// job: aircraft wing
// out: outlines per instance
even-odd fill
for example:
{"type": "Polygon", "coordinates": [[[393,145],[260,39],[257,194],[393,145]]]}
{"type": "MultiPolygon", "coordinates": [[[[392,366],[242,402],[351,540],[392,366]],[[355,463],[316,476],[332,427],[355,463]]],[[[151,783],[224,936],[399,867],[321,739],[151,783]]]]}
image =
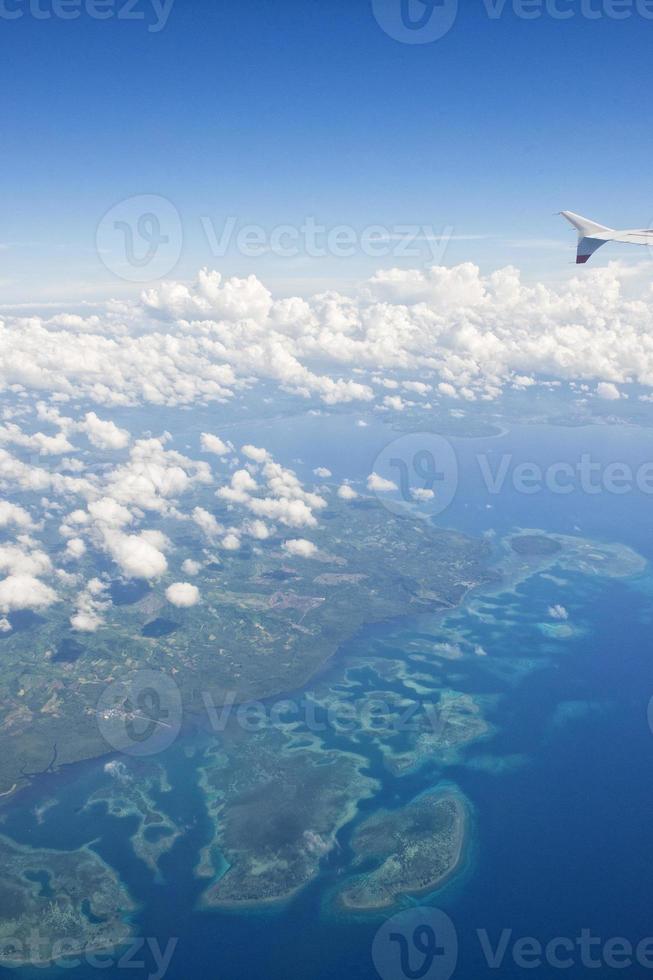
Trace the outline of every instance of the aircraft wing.
{"type": "Polygon", "coordinates": [[[611,241],[642,245],[653,245],[653,229],[639,229],[618,231],[599,224],[573,212],[564,211],[560,213],[576,228],[578,235],[577,264],[584,264],[604,244],[611,241]]]}
{"type": "Polygon", "coordinates": [[[641,245],[653,245],[653,230],[645,230],[634,230],[630,231],[616,232],[615,237],[611,240],[641,245]]]}

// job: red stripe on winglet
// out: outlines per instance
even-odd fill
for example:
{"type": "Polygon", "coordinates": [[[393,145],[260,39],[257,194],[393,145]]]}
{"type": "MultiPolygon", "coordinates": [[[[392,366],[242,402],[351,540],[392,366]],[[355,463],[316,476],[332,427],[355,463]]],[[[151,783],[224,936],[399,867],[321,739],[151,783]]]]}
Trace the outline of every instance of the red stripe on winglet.
{"type": "Polygon", "coordinates": [[[577,258],[577,264],[584,264],[588,261],[591,256],[589,255],[581,256],[583,255],[578,255],[577,258]]]}

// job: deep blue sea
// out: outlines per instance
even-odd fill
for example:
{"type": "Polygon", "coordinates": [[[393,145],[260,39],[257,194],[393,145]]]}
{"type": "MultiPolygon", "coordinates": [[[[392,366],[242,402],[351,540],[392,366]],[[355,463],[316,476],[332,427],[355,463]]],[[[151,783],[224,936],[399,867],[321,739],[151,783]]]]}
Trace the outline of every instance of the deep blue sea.
{"type": "MultiPolygon", "coordinates": [[[[379,805],[393,807],[443,780],[456,783],[472,803],[474,828],[463,871],[425,904],[443,909],[452,921],[460,944],[454,978],[551,976],[559,972],[548,963],[527,970],[515,960],[512,943],[529,936],[543,945],[557,936],[574,945],[584,929],[602,942],[591,949],[600,958],[605,942],[620,936],[634,946],[653,933],[653,738],[646,711],[653,692],[652,656],[653,580],[647,573],[631,581],[592,577],[567,570],[530,578],[511,593],[488,596],[494,619],[487,623],[466,605],[447,621],[421,616],[367,628],[344,646],[320,680],[338,684],[348,663],[362,657],[403,658],[417,635],[442,641],[451,627],[485,650],[488,656],[453,662],[447,667],[458,691],[489,696],[492,737],[468,747],[454,766],[431,763],[406,778],[391,777],[373,746],[369,750],[371,773],[382,781],[382,793],[362,807],[363,816],[379,805]],[[559,639],[542,629],[550,606],[564,604],[575,632],[559,639]],[[477,931],[485,929],[493,947],[503,935],[507,950],[499,970],[489,967],[477,931]]],[[[370,980],[379,976],[372,958],[373,942],[384,917],[350,920],[335,912],[331,898],[348,855],[351,826],[342,831],[339,852],[329,855],[319,879],[283,910],[239,915],[193,911],[203,885],[192,875],[198,851],[211,834],[193,763],[179,742],[164,757],[173,791],[159,802],[187,830],[161,864],[163,881],[158,881],[134,856],[129,843],[131,821],[81,811],[90,793],[106,779],[101,762],[82,765],[59,781],[44,780],[8,812],[3,831],[27,844],[71,848],[90,842],[120,873],[141,908],[134,920],[137,935],[157,938],[163,949],[173,936],[178,940],[167,974],[168,980],[265,978],[271,980],[370,980]],[[58,803],[38,824],[32,812],[38,795],[57,795],[58,803]]],[[[643,493],[518,493],[509,480],[501,494],[488,494],[479,476],[477,454],[511,455],[514,462],[572,462],[588,452],[603,465],[622,460],[635,467],[653,458],[651,431],[631,427],[516,426],[493,439],[452,439],[461,467],[456,501],[436,522],[474,534],[502,534],[522,526],[628,545],[653,560],[653,498],[643,493]]],[[[377,452],[388,442],[388,428],[379,422],[356,428],[352,416],[328,420],[308,417],[291,424],[243,427],[236,438],[264,445],[304,477],[316,466],[327,466],[337,478],[364,479],[377,452]]],[[[132,958],[144,962],[139,970],[114,962],[102,970],[85,964],[76,969],[0,971],[0,976],[89,978],[157,975],[147,947],[132,958]]],[[[596,968],[584,965],[575,945],[572,966],[560,971],[574,978],[613,972],[602,959],[596,968]]],[[[435,961],[431,969],[411,973],[432,980],[447,980],[450,974],[435,961]]],[[[642,965],[624,971],[637,977],[653,973],[642,965]]],[[[395,970],[381,980],[402,980],[412,974],[395,970]]]]}

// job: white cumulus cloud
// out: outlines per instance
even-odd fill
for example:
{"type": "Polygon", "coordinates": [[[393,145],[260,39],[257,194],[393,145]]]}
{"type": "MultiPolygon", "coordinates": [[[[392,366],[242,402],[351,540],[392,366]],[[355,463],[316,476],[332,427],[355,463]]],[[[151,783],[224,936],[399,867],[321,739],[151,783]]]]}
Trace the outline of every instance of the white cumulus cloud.
{"type": "Polygon", "coordinates": [[[398,488],[394,482],[384,478],[375,472],[374,472],[367,477],[367,488],[372,491],[379,492],[389,492],[396,491],[398,488]]]}
{"type": "Polygon", "coordinates": [[[130,432],[120,428],[113,421],[100,419],[93,411],[86,414],[84,423],[80,425],[80,429],[85,432],[92,445],[102,450],[117,450],[125,448],[130,443],[130,432]]]}
{"type": "Polygon", "coordinates": [[[57,596],[54,590],[40,580],[29,574],[12,574],[0,581],[0,611],[4,613],[20,610],[39,610],[47,608],[57,600],[57,596]]]}
{"type": "Polygon", "coordinates": [[[168,601],[173,605],[182,608],[189,608],[196,605],[200,599],[200,593],[198,588],[194,584],[183,582],[178,582],[172,584],[166,588],[165,594],[168,601]]]}
{"type": "Polygon", "coordinates": [[[290,539],[284,542],[282,547],[288,554],[300,557],[309,558],[315,555],[317,551],[316,545],[312,542],[306,539],[299,538],[297,539],[290,539]]]}

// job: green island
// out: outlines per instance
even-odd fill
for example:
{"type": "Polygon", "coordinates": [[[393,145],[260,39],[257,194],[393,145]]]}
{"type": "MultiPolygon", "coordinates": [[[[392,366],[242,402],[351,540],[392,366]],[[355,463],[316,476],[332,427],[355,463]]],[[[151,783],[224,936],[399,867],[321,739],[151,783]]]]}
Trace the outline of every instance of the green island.
{"type": "MultiPolygon", "coordinates": [[[[0,697],[5,708],[0,725],[0,805],[37,775],[74,762],[105,755],[112,750],[99,732],[96,708],[105,689],[137,670],[159,670],[173,678],[180,691],[186,720],[205,715],[207,697],[217,706],[268,698],[302,687],[336,651],[364,625],[415,612],[451,609],[459,604],[471,589],[497,579],[489,564],[491,550],[488,543],[417,520],[396,517],[377,504],[368,500],[347,505],[335,504],[320,515],[320,527],[310,535],[319,549],[313,559],[288,559],[281,546],[289,533],[279,534],[243,553],[223,553],[218,560],[206,564],[196,579],[203,602],[191,610],[175,609],[174,619],[180,627],[157,637],[142,633],[162,609],[161,586],[116,583],[114,604],[107,612],[107,622],[91,638],[66,647],[68,660],[57,660],[56,653],[70,632],[64,602],[2,639],[3,658],[0,697]]],[[[200,531],[161,517],[159,527],[183,554],[203,552],[200,531]]],[[[93,555],[80,561],[80,574],[94,575],[93,555]]],[[[216,518],[229,522],[229,514],[216,508],[216,518]]]]}
{"type": "Polygon", "coordinates": [[[356,816],[359,802],[374,795],[378,783],[365,773],[366,759],[351,753],[325,750],[317,745],[309,749],[289,748],[282,738],[267,733],[267,737],[249,736],[207,752],[202,775],[202,784],[214,824],[213,840],[203,853],[197,872],[200,877],[209,877],[213,880],[204,893],[201,904],[204,908],[250,906],[286,902],[318,874],[321,859],[335,847],[337,831],[356,816]]]}
{"type": "Polygon", "coordinates": [[[461,865],[470,820],[468,804],[458,792],[437,789],[421,795],[396,811],[381,811],[362,823],[354,835],[352,845],[355,855],[353,869],[374,860],[377,864],[373,870],[349,880],[338,895],[339,903],[348,910],[362,912],[385,909],[395,905],[402,897],[431,894],[444,884],[461,865]]]}
{"type": "Polygon", "coordinates": [[[644,572],[647,566],[646,560],[629,546],[618,543],[597,542],[578,536],[548,533],[535,529],[522,529],[506,536],[500,543],[501,557],[495,567],[501,583],[495,587],[489,586],[487,591],[505,592],[536,573],[545,573],[555,566],[592,577],[596,576],[615,579],[636,577],[644,572]]]}
{"type": "Polygon", "coordinates": [[[0,860],[3,870],[0,886],[0,966],[44,965],[59,959],[112,948],[126,942],[132,933],[126,917],[135,910],[135,906],[120,878],[99,856],[87,848],[69,852],[20,846],[5,836],[0,836],[0,860]]]}

